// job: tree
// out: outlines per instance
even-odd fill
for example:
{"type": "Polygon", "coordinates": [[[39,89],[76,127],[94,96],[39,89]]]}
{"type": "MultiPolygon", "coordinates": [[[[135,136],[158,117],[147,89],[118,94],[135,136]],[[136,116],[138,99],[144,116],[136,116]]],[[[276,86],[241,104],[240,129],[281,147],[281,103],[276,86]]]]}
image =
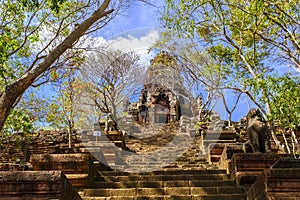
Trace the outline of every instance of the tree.
{"type": "Polygon", "coordinates": [[[1,4],[0,34],[0,66],[0,130],[3,128],[5,121],[10,113],[12,108],[17,104],[26,90],[52,69],[61,66],[59,60],[65,52],[73,47],[81,36],[104,26],[116,13],[115,8],[119,8],[117,4],[113,4],[112,0],[104,0],[100,5],[98,1],[65,1],[61,0],[40,2],[33,0],[31,1],[6,1],[1,4]],[[90,12],[94,12],[89,16],[85,15],[90,12]]]}
{"type": "Polygon", "coordinates": [[[270,91],[270,95],[272,95],[271,100],[271,106],[272,114],[270,117],[271,120],[280,122],[278,125],[283,129],[288,128],[293,129],[297,129],[300,124],[300,78],[296,76],[292,76],[288,74],[287,76],[271,76],[267,77],[266,83],[270,91]]]}
{"type": "MultiPolygon", "coordinates": [[[[186,36],[198,40],[196,44],[202,46],[204,52],[208,53],[218,63],[217,67],[225,80],[229,80],[226,85],[222,85],[219,89],[232,89],[244,93],[258,106],[270,123],[272,137],[277,145],[281,146],[275,135],[273,122],[274,112],[272,94],[276,92],[279,88],[269,88],[271,82],[269,78],[277,74],[273,71],[283,66],[287,68],[289,65],[299,70],[299,39],[299,23],[300,19],[299,10],[300,5],[298,1],[281,2],[275,1],[248,1],[247,3],[234,0],[228,0],[224,1],[218,0],[188,1],[183,1],[167,0],[167,11],[162,17],[166,27],[176,33],[178,37],[186,36]]],[[[293,120],[288,115],[284,115],[284,119],[293,120]]],[[[280,119],[279,123],[286,120],[280,119]]],[[[288,77],[288,75],[283,75],[283,77],[288,77]]],[[[293,110],[297,111],[294,106],[293,110]]]]}
{"type": "Polygon", "coordinates": [[[241,92],[237,92],[236,95],[235,101],[232,106],[231,109],[230,109],[228,100],[225,95],[224,91],[220,91],[219,94],[221,97],[223,103],[225,107],[225,109],[228,114],[228,126],[231,127],[232,125],[232,114],[236,108],[240,99],[240,98],[243,93],[241,92]]]}
{"type": "MultiPolygon", "coordinates": [[[[299,68],[299,41],[295,38],[299,38],[299,10],[300,6],[298,1],[281,2],[271,0],[269,1],[252,1],[242,2],[234,0],[228,0],[224,1],[218,0],[188,1],[183,1],[167,0],[167,11],[162,17],[166,27],[181,36],[189,37],[198,40],[196,44],[202,46],[204,52],[208,53],[218,63],[217,67],[227,82],[228,83],[219,89],[233,89],[245,93],[260,109],[271,122],[274,111],[272,104],[272,93],[275,91],[270,91],[268,77],[273,77],[279,67],[291,65],[295,68],[299,68]]],[[[273,140],[279,145],[279,142],[272,131],[273,140]]]]}
{"type": "Polygon", "coordinates": [[[77,76],[78,66],[71,66],[63,70],[64,71],[62,75],[63,77],[62,82],[58,82],[56,87],[57,91],[57,96],[52,102],[49,107],[50,107],[49,111],[46,116],[47,122],[51,123],[51,126],[59,128],[67,128],[69,137],[69,148],[72,148],[72,136],[73,130],[80,116],[80,110],[81,112],[79,98],[81,84],[77,80],[77,76]]]}
{"type": "Polygon", "coordinates": [[[124,53],[120,51],[116,50],[109,50],[105,52],[100,51],[96,51],[92,54],[88,55],[84,65],[81,70],[82,79],[84,80],[87,85],[86,89],[87,95],[92,102],[92,103],[100,112],[98,117],[104,114],[111,113],[117,120],[118,114],[117,109],[120,107],[124,100],[124,98],[129,98],[136,93],[136,87],[141,86],[143,81],[142,76],[142,68],[139,64],[139,56],[134,52],[128,52],[124,53]]]}
{"type": "Polygon", "coordinates": [[[32,133],[34,129],[33,128],[33,121],[28,112],[24,112],[23,110],[15,109],[14,108],[11,112],[11,117],[8,117],[7,122],[3,128],[3,130],[1,136],[2,138],[6,135],[13,133],[23,132],[23,133],[27,134],[28,133],[32,133]]]}
{"type": "MultiPolygon", "coordinates": [[[[236,0],[228,0],[224,1],[218,0],[186,1],[167,0],[167,12],[163,15],[163,19],[166,23],[166,27],[170,28],[183,29],[191,34],[196,34],[202,38],[204,43],[214,45],[222,43],[224,46],[228,46],[237,51],[237,55],[248,65],[247,62],[254,62],[258,57],[259,50],[264,50],[273,56],[275,61],[283,61],[290,64],[299,69],[300,69],[299,60],[299,52],[300,48],[298,39],[300,32],[298,28],[300,19],[300,3],[295,0],[281,2],[273,0],[262,1],[258,0],[254,1],[241,2],[236,0]],[[252,56],[248,53],[251,52],[252,56]]],[[[250,66],[246,66],[250,71],[250,66]]]]}
{"type": "Polygon", "coordinates": [[[28,90],[26,94],[23,95],[23,97],[18,104],[18,105],[11,110],[11,113],[6,121],[4,126],[2,130],[2,134],[7,135],[14,133],[21,132],[26,134],[27,133],[33,133],[44,121],[44,116],[46,115],[48,106],[49,105],[46,99],[40,97],[35,93],[39,90],[37,88],[33,88],[28,90]]]}

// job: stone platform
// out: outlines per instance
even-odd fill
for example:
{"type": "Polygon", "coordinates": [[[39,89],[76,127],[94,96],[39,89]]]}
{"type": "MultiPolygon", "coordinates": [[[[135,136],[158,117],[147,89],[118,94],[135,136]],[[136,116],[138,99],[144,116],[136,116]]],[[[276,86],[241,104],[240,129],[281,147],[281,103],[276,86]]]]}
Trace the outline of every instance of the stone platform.
{"type": "Polygon", "coordinates": [[[51,200],[81,200],[81,198],[71,184],[64,174],[60,171],[12,171],[6,172],[0,171],[0,200],[51,200]]]}
{"type": "Polygon", "coordinates": [[[248,198],[252,200],[275,199],[283,199],[296,200],[300,199],[300,159],[284,158],[285,159],[280,159],[269,169],[265,169],[258,177],[255,183],[253,184],[248,192],[248,198]]]}
{"type": "Polygon", "coordinates": [[[62,171],[71,182],[73,186],[78,187],[89,187],[93,185],[94,177],[96,172],[91,161],[90,153],[74,153],[72,154],[40,154],[32,155],[30,159],[30,163],[32,164],[34,170],[40,171],[41,170],[58,170],[62,171]]]}

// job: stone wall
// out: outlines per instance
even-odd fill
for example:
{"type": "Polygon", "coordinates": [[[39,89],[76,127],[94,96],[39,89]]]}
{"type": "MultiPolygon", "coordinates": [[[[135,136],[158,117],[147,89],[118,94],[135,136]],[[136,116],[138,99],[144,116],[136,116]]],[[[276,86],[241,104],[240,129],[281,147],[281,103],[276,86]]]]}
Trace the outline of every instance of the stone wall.
{"type": "Polygon", "coordinates": [[[231,177],[236,179],[238,185],[244,186],[245,187],[249,187],[255,182],[257,177],[260,176],[263,171],[263,170],[268,169],[280,159],[278,158],[287,157],[291,157],[291,155],[287,154],[279,154],[271,153],[267,154],[259,153],[237,153],[239,154],[234,154],[231,161],[229,162],[228,166],[228,170],[230,174],[231,177]]]}
{"type": "Polygon", "coordinates": [[[220,169],[226,169],[228,174],[230,173],[229,171],[229,167],[228,167],[231,160],[234,154],[239,153],[243,153],[243,144],[225,144],[225,146],[219,160],[218,165],[220,169]]]}
{"type": "Polygon", "coordinates": [[[93,185],[94,177],[96,173],[89,153],[71,153],[69,154],[35,154],[31,156],[30,161],[32,165],[34,170],[61,170],[67,177],[70,181],[74,187],[90,187],[93,185]]]}
{"type": "Polygon", "coordinates": [[[0,171],[13,169],[16,170],[24,170],[29,169],[25,162],[28,162],[31,155],[34,154],[55,153],[59,153],[80,152],[82,147],[81,140],[82,135],[81,135],[75,131],[73,132],[72,137],[73,148],[71,149],[68,148],[68,133],[65,131],[40,131],[42,132],[28,136],[21,133],[14,134],[6,137],[0,144],[0,163],[3,163],[0,166],[0,171]],[[12,163],[9,165],[6,163],[12,163]],[[15,165],[10,165],[13,163],[15,165]]]}
{"type": "Polygon", "coordinates": [[[291,159],[284,159],[284,163],[283,166],[279,166],[281,162],[282,164],[282,160],[280,160],[276,163],[269,169],[265,169],[258,177],[256,181],[249,190],[247,195],[249,199],[254,200],[277,199],[300,199],[300,169],[299,160],[291,159]]]}
{"type": "Polygon", "coordinates": [[[1,171],[0,174],[0,200],[13,200],[17,199],[28,200],[50,200],[48,199],[57,200],[81,200],[81,198],[61,171],[21,171],[5,172],[1,171]]]}

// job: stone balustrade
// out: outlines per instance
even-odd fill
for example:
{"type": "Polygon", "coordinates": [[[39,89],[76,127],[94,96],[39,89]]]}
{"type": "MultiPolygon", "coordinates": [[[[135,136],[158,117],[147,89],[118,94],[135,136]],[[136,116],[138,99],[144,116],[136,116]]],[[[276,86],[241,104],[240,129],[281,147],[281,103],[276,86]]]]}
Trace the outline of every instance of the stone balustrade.
{"type": "Polygon", "coordinates": [[[231,161],[229,162],[228,166],[228,170],[231,177],[236,178],[238,186],[239,185],[241,185],[245,187],[249,187],[255,182],[257,177],[261,174],[263,170],[268,169],[280,158],[285,157],[291,157],[291,155],[287,154],[281,154],[269,153],[262,154],[264,153],[240,153],[238,154],[234,154],[231,161]]]}
{"type": "Polygon", "coordinates": [[[81,198],[72,186],[64,174],[60,171],[0,171],[0,200],[14,200],[18,199],[27,200],[47,200],[51,199],[60,200],[81,200],[81,198]]]}
{"type": "Polygon", "coordinates": [[[31,156],[30,161],[32,165],[34,170],[59,170],[63,172],[71,182],[73,186],[78,187],[89,187],[93,185],[93,181],[95,173],[91,159],[89,153],[73,153],[71,154],[35,154],[31,156]]]}
{"type": "Polygon", "coordinates": [[[300,199],[300,159],[284,158],[286,159],[280,159],[269,169],[265,169],[258,177],[255,183],[251,187],[247,193],[248,199],[254,200],[267,199],[300,199]]]}

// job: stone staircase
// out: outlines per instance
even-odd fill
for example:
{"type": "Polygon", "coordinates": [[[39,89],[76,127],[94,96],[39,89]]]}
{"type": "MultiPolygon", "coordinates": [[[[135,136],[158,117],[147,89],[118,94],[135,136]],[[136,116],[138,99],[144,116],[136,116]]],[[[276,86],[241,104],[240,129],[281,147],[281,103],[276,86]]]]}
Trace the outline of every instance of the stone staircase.
{"type": "MultiPolygon", "coordinates": [[[[300,181],[299,159],[293,159],[291,154],[278,154],[276,150],[269,154],[243,153],[243,144],[245,138],[236,138],[235,133],[229,130],[217,130],[209,129],[204,133],[193,130],[192,119],[184,119],[181,123],[165,124],[153,124],[149,126],[135,126],[137,132],[127,137],[125,149],[121,147],[102,135],[95,135],[93,130],[82,133],[80,137],[75,133],[74,149],[67,149],[64,140],[66,134],[60,133],[55,134],[51,132],[42,134],[36,139],[32,138],[31,142],[22,158],[30,155],[30,162],[26,165],[28,169],[14,172],[16,164],[11,168],[2,168],[5,172],[0,173],[0,199],[62,199],[67,200],[82,199],[86,200],[107,199],[135,199],[162,199],[166,200],[173,199],[193,200],[198,199],[228,199],[232,200],[239,199],[249,199],[253,200],[268,199],[299,199],[300,181]],[[55,139],[45,147],[45,143],[50,140],[48,136],[55,139]],[[216,140],[217,135],[220,141],[216,140]]],[[[16,146],[10,145],[6,153],[14,153],[11,149],[16,146]]],[[[299,130],[296,134],[297,138],[300,134],[299,130]]],[[[122,141],[117,138],[113,141],[122,141]]],[[[15,152],[19,154],[20,150],[15,152]]]]}
{"type": "Polygon", "coordinates": [[[177,199],[187,200],[191,199],[196,200],[213,200],[222,199],[239,200],[246,199],[245,193],[242,187],[237,187],[235,181],[228,178],[225,170],[207,170],[198,168],[197,170],[182,169],[184,170],[163,170],[140,174],[134,174],[125,172],[111,171],[104,171],[96,182],[94,188],[86,189],[81,193],[84,200],[95,200],[97,199],[102,200],[106,199],[125,200],[129,199],[134,200],[140,199],[143,200],[177,199]]]}
{"type": "Polygon", "coordinates": [[[179,124],[160,125],[158,124],[151,127],[141,127],[139,132],[126,139],[126,149],[118,149],[120,163],[116,161],[111,170],[98,170],[99,176],[95,178],[95,182],[92,188],[88,188],[82,189],[79,193],[84,200],[154,200],[213,200],[222,199],[239,200],[246,199],[246,195],[243,188],[237,186],[235,180],[230,178],[227,174],[225,170],[220,170],[213,164],[207,162],[206,156],[202,155],[199,149],[201,141],[201,134],[196,134],[192,136],[186,132],[183,132],[179,124]],[[148,137],[140,138],[142,133],[146,134],[148,137]]]}

